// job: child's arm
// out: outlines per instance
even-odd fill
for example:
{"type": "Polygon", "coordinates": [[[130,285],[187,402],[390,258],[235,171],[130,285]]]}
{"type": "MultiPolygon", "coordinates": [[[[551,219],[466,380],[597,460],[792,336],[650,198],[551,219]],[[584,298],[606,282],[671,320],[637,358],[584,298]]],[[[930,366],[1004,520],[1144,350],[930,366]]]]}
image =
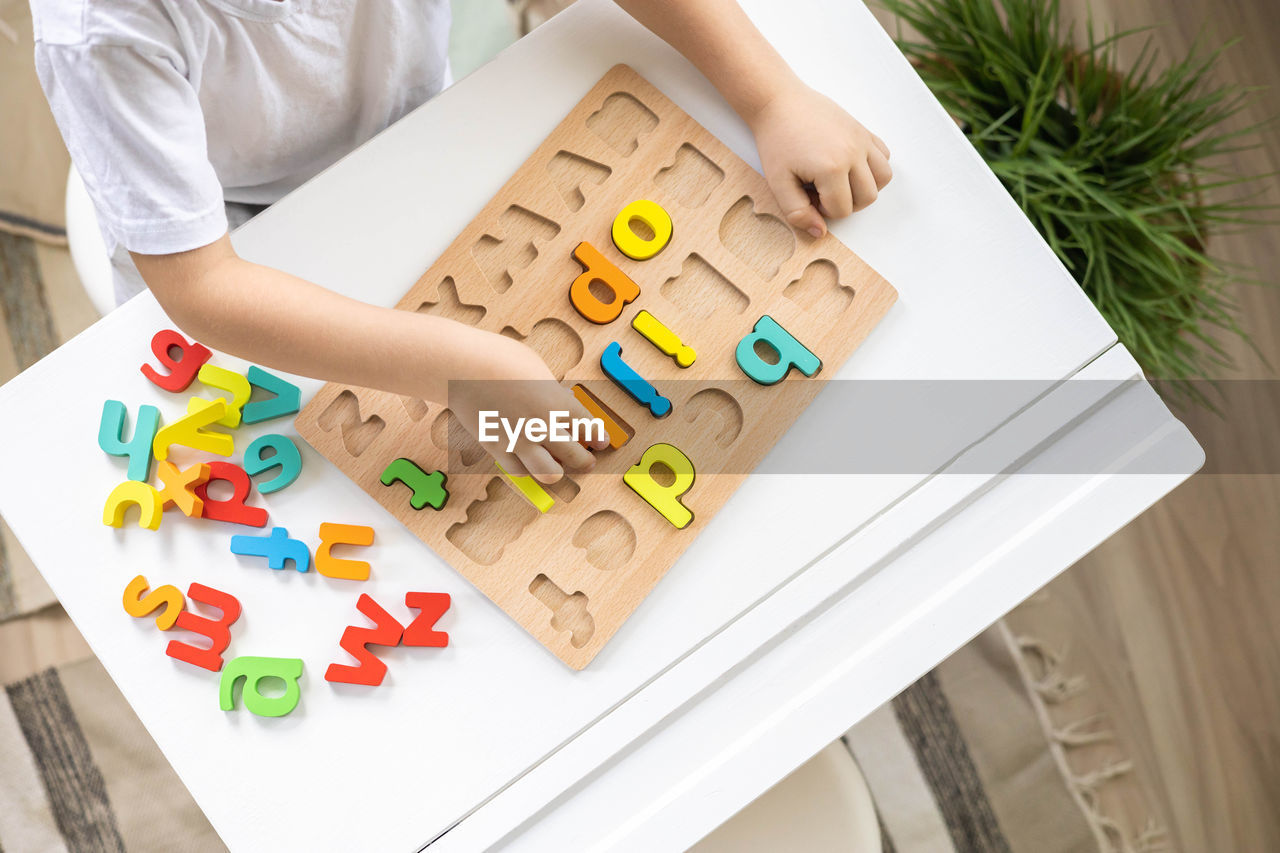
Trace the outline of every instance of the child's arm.
{"type": "Polygon", "coordinates": [[[805,85],[759,32],[735,0],[616,0],[619,6],[689,59],[715,86],[750,127],[756,140],[765,177],[791,224],[819,237],[827,230],[822,216],[841,218],[872,203],[892,176],[887,145],[832,101],[805,85]],[[808,188],[816,189],[817,205],[812,202],[808,188]]]}
{"type": "MultiPolygon", "coordinates": [[[[536,353],[520,342],[440,317],[372,306],[335,293],[290,274],[244,260],[236,254],[227,235],[214,243],[191,251],[165,255],[132,254],[141,275],[169,316],[188,334],[213,347],[282,371],[441,402],[447,402],[463,425],[474,433],[480,409],[500,411],[503,417],[547,417],[551,410],[569,411],[574,418],[591,417],[568,391],[562,388],[536,353]],[[450,380],[495,380],[457,384],[448,395],[450,380]]],[[[513,454],[494,444],[483,445],[509,473],[518,476],[528,473],[545,482],[554,482],[566,467],[577,470],[592,468],[595,457],[574,442],[534,444],[521,439],[513,454]]]]}
{"type": "MultiPolygon", "coordinates": [[[[32,0],[37,19],[36,67],[52,110],[107,233],[130,251],[143,278],[169,316],[187,333],[220,350],[284,371],[446,403],[464,427],[476,433],[479,410],[496,410],[505,418],[547,418],[551,411],[568,411],[575,419],[589,416],[570,392],[558,385],[544,363],[525,344],[438,317],[369,306],[333,293],[300,278],[239,259],[226,235],[223,188],[209,156],[204,110],[178,53],[155,40],[173,22],[161,6],[119,16],[131,24],[117,32],[84,25],[84,3],[32,0]],[[471,382],[449,388],[448,379],[502,379],[508,382],[471,382]]],[[[510,473],[554,481],[565,467],[590,468],[595,458],[571,442],[530,442],[522,438],[509,453],[504,443],[483,445],[510,473]]]]}

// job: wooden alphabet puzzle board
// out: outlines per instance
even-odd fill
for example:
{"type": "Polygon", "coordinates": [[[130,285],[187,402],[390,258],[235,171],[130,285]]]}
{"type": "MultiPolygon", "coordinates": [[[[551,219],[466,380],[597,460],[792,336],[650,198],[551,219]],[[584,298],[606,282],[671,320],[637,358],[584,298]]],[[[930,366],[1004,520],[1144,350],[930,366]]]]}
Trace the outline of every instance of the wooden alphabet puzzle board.
{"type": "Polygon", "coordinates": [[[814,238],[787,225],[763,177],[626,65],[618,65],[603,77],[402,299],[401,310],[433,313],[522,340],[540,354],[564,385],[580,384],[623,421],[632,435],[622,447],[600,452],[596,470],[545,487],[554,504],[541,514],[442,406],[357,387],[328,383],[296,419],[299,433],[564,662],[578,670],[588,664],[815,396],[822,382],[793,368],[779,384],[752,382],[736,362],[735,350],[766,314],[819,358],[825,375],[831,377],[894,303],[897,292],[835,237],[814,238]],[[662,442],[678,448],[697,471],[691,486],[678,498],[694,518],[678,529],[622,480],[649,448],[662,442]],[[584,318],[569,301],[570,284],[584,272],[573,252],[584,240],[635,282],[641,290],[614,321],[599,325],[584,318]],[[610,235],[615,218],[624,207],[642,198],[658,203],[673,220],[672,238],[656,256],[634,261],[617,249],[610,235]],[[413,507],[404,483],[383,484],[383,472],[398,458],[409,458],[425,472],[445,471],[448,500],[441,509],[413,507]],[[602,371],[601,354],[616,341],[624,361],[673,404],[668,415],[657,419],[602,371]],[[683,368],[631,326],[639,312],[646,310],[697,352],[693,364],[683,368]]]}

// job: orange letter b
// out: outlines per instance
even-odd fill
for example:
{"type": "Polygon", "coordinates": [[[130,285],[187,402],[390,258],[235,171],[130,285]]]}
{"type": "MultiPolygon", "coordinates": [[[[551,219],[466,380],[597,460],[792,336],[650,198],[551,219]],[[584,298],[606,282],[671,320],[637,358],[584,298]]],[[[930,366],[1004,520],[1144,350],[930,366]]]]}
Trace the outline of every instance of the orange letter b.
{"type": "Polygon", "coordinates": [[[634,300],[640,294],[640,288],[624,273],[589,243],[584,241],[575,248],[573,256],[584,268],[584,272],[573,281],[570,288],[570,301],[578,312],[586,319],[597,324],[607,324],[618,318],[626,304],[634,300]],[[613,299],[606,303],[597,298],[590,290],[593,282],[612,290],[613,299]]]}

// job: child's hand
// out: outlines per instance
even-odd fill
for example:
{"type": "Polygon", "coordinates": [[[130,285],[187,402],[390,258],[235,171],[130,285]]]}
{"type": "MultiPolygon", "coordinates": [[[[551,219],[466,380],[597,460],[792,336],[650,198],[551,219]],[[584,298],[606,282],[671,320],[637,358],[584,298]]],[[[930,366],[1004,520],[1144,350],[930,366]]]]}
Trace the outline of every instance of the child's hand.
{"type": "MultiPolygon", "coordinates": [[[[567,411],[572,419],[591,417],[569,390],[560,385],[541,358],[529,346],[501,335],[479,332],[471,376],[475,381],[451,382],[448,405],[465,429],[479,441],[479,412],[495,411],[513,425],[520,418],[539,418],[549,422],[551,411],[567,411]]],[[[541,482],[552,483],[560,479],[565,469],[584,471],[594,467],[595,457],[576,441],[552,441],[532,442],[522,435],[511,452],[507,452],[508,436],[498,429],[499,441],[478,442],[512,476],[532,476],[541,482]]],[[[589,444],[597,450],[609,446],[607,438],[589,444]]]]}
{"type": "Polygon", "coordinates": [[[871,204],[892,177],[888,147],[834,102],[799,82],[771,100],[750,119],[766,179],[790,224],[819,238],[827,231],[823,217],[842,218],[871,204]]]}

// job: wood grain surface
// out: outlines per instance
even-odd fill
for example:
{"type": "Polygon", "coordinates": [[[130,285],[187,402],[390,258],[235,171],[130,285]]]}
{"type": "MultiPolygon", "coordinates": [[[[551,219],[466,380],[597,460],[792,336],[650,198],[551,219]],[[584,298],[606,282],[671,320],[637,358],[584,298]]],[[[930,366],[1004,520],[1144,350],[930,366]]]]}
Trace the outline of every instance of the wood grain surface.
{"type": "Polygon", "coordinates": [[[545,487],[555,502],[544,515],[526,500],[443,406],[331,383],[318,392],[296,419],[299,433],[563,661],[580,670],[595,656],[820,390],[822,383],[795,370],[774,386],[754,383],[735,363],[735,348],[764,315],[772,318],[822,360],[822,376],[833,375],[892,305],[897,293],[884,279],[831,235],[816,239],[787,225],[763,177],[631,69],[617,65],[594,87],[405,296],[397,308],[432,313],[525,341],[541,355],[564,385],[581,384],[627,423],[632,436],[622,448],[602,452],[596,470],[545,487]],[[681,501],[694,514],[687,526],[677,529],[623,482],[623,474],[659,442],[674,445],[691,460],[697,475],[681,501]],[[584,270],[574,255],[584,240],[637,284],[641,293],[611,322],[596,324],[581,316],[569,299],[570,285],[584,270]],[[672,240],[653,258],[634,261],[615,247],[610,231],[619,212],[640,198],[658,202],[674,221],[672,240]],[[440,510],[412,508],[404,485],[384,486],[380,475],[401,456],[447,475],[448,503],[440,510]],[[617,342],[623,359],[670,401],[671,413],[658,417],[629,397],[602,371],[601,353],[617,342]],[[685,369],[632,328],[632,319],[647,310],[697,351],[696,361],[685,369]]]}
{"type": "MultiPolygon", "coordinates": [[[[1040,637],[1064,655],[1064,671],[1085,679],[1085,691],[1062,708],[1060,723],[1102,713],[1099,725],[1114,731],[1117,739],[1071,750],[1072,773],[1080,775],[1127,756],[1134,769],[1096,787],[1099,808],[1117,822],[1114,850],[1129,849],[1148,826],[1164,828],[1164,843],[1148,849],[1200,853],[1280,851],[1280,651],[1280,479],[1271,467],[1249,475],[1237,466],[1229,474],[1197,475],[1049,585],[1044,598],[1029,601],[1008,617],[1020,632],[1040,637]]],[[[1180,58],[1197,41],[1209,48],[1239,38],[1223,55],[1215,80],[1262,88],[1232,126],[1243,127],[1280,116],[1280,4],[1272,0],[1110,0],[1063,0],[1064,16],[1125,29],[1155,25],[1152,36],[1166,58],[1180,58]]],[[[1218,373],[1221,380],[1255,380],[1253,406],[1234,406],[1225,421],[1175,409],[1210,452],[1266,432],[1275,443],[1280,419],[1275,371],[1280,362],[1280,227],[1273,225],[1214,238],[1209,249],[1218,258],[1255,269],[1265,286],[1237,286],[1233,291],[1243,325],[1258,349],[1224,336],[1237,369],[1218,373]]],[[[1280,125],[1273,123],[1261,133],[1260,147],[1233,155],[1223,166],[1243,175],[1280,173],[1280,125]]],[[[1280,180],[1267,179],[1261,203],[1280,204],[1280,180]]],[[[1131,62],[1142,45],[1140,36],[1124,44],[1123,57],[1131,62]]]]}

